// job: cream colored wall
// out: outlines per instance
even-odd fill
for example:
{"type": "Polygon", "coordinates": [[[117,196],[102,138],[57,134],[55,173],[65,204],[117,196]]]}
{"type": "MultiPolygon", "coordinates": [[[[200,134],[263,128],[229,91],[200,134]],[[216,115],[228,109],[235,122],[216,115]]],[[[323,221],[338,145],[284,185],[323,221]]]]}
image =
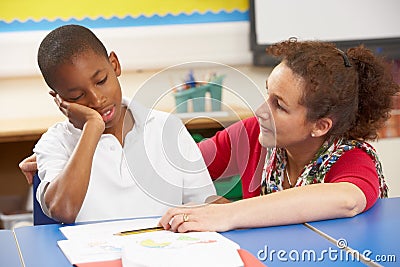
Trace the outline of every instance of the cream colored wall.
{"type": "MultiPolygon", "coordinates": [[[[40,76],[26,77],[0,78],[0,119],[12,119],[16,118],[51,116],[60,114],[51,97],[48,93],[49,89],[40,76]]],[[[174,98],[169,92],[173,83],[180,83],[188,72],[188,68],[177,68],[158,73],[163,70],[153,70],[129,72],[123,72],[120,78],[123,94],[128,97],[133,97],[148,107],[152,107],[156,104],[155,108],[166,110],[174,106],[174,98]],[[160,96],[163,96],[162,100],[157,102],[160,96]]],[[[265,80],[270,69],[265,67],[242,66],[228,67],[218,64],[211,64],[209,68],[202,66],[197,67],[194,71],[195,75],[200,78],[206,73],[211,70],[217,73],[227,75],[222,84],[226,87],[223,93],[224,102],[228,104],[239,105],[247,105],[254,110],[262,101],[262,95],[264,94],[265,80]]]]}
{"type": "MultiPolygon", "coordinates": [[[[115,51],[126,70],[146,70],[166,67],[184,62],[199,60],[210,60],[232,65],[245,64],[250,64],[252,56],[250,49],[249,35],[250,26],[248,21],[189,24],[180,24],[161,26],[106,28],[96,28],[92,30],[102,41],[109,52],[115,51]]],[[[41,41],[49,31],[32,31],[18,32],[0,32],[0,57],[5,64],[0,64],[0,77],[16,77],[34,75],[40,75],[36,60],[37,50],[41,41]]]]}
{"type": "Polygon", "coordinates": [[[389,187],[389,197],[400,197],[400,162],[398,154],[400,150],[400,138],[385,138],[377,141],[372,144],[378,152],[380,159],[382,163],[383,170],[387,183],[389,187]]]}

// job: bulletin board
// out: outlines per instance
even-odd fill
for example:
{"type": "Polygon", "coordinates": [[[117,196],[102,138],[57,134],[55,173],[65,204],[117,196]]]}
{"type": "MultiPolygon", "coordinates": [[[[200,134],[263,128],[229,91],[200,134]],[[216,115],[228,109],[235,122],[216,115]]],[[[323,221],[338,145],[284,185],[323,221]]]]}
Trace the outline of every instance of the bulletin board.
{"type": "Polygon", "coordinates": [[[48,30],[67,23],[77,23],[92,28],[125,27],[158,25],[220,22],[243,21],[248,20],[248,12],[249,4],[247,0],[153,0],[142,1],[122,0],[99,0],[95,1],[89,0],[31,0],[27,1],[19,0],[2,0],[0,4],[0,32],[43,30],[48,30]]]}

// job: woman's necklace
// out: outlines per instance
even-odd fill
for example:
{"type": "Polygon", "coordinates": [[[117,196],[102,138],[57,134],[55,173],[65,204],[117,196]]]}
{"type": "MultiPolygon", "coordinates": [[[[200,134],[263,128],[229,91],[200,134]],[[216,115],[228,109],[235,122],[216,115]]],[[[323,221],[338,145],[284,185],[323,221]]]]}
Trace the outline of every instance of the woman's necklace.
{"type": "Polygon", "coordinates": [[[288,171],[288,169],[286,166],[285,170],[287,178],[289,185],[290,188],[293,188],[293,185],[292,185],[288,171]]]}

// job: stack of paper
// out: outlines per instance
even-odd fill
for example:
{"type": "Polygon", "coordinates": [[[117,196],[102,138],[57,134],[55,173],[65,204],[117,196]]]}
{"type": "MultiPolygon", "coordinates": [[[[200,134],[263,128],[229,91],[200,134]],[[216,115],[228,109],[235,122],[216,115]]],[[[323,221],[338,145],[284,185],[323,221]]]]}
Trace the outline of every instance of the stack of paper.
{"type": "Polygon", "coordinates": [[[150,219],[123,220],[108,222],[69,226],[61,227],[60,230],[68,240],[58,240],[58,245],[70,262],[74,264],[92,262],[98,262],[121,259],[122,246],[130,240],[131,236],[117,236],[114,234],[124,231],[146,228],[156,226],[160,218],[148,218],[150,219]]]}
{"type": "Polygon", "coordinates": [[[168,231],[160,231],[120,236],[114,235],[120,232],[157,226],[159,218],[153,218],[149,219],[143,219],[127,220],[71,226],[62,227],[60,229],[67,239],[58,241],[58,245],[70,262],[74,265],[78,265],[83,263],[102,262],[106,262],[115,263],[115,260],[122,260],[123,267],[146,266],[209,266],[228,267],[243,266],[243,263],[238,253],[239,245],[215,232],[209,232],[175,233],[168,231]]]}

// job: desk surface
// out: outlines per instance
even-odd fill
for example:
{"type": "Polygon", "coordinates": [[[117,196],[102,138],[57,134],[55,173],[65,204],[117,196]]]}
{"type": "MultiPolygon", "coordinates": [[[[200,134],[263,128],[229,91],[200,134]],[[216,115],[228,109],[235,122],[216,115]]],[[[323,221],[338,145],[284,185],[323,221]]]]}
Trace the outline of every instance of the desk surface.
{"type": "MultiPolygon", "coordinates": [[[[254,229],[238,230],[222,233],[224,236],[238,243],[241,247],[257,257],[266,265],[270,267],[279,266],[290,266],[294,264],[298,266],[338,266],[338,258],[342,252],[332,243],[315,232],[302,225],[289,225],[287,226],[271,227],[254,229]],[[324,251],[330,251],[329,253],[324,251]]],[[[354,262],[351,266],[365,266],[360,262],[354,262]]]]}
{"type": "MultiPolygon", "coordinates": [[[[335,266],[342,264],[348,266],[365,266],[362,262],[348,256],[345,251],[338,248],[335,242],[331,242],[317,233],[302,225],[289,225],[285,226],[262,228],[237,230],[221,233],[226,237],[238,243],[240,247],[248,251],[270,267],[291,265],[295,263],[302,266],[321,266],[335,266]]],[[[400,198],[380,199],[372,209],[353,218],[331,220],[309,223],[315,228],[336,239],[345,238],[350,247],[359,251],[371,250],[373,258],[377,255],[395,255],[398,262],[400,258],[398,246],[400,237],[400,198]]],[[[26,267],[39,267],[54,266],[63,267],[72,266],[57,245],[57,241],[65,238],[59,230],[60,224],[33,226],[14,229],[24,262],[26,267]]],[[[384,266],[395,266],[397,262],[390,263],[384,262],[384,266]]],[[[13,237],[8,232],[4,232],[7,238],[13,237]]]]}
{"type": "Polygon", "coordinates": [[[380,199],[371,209],[360,215],[350,218],[323,221],[308,223],[312,226],[336,239],[346,243],[351,248],[357,250],[361,253],[365,253],[369,258],[377,261],[384,266],[399,266],[400,260],[400,198],[390,198],[386,199],[380,199]]]}
{"type": "Polygon", "coordinates": [[[14,236],[13,232],[9,230],[0,230],[0,266],[6,266],[15,267],[22,266],[22,264],[20,258],[19,253],[14,236]]]}
{"type": "MultiPolygon", "coordinates": [[[[284,226],[230,231],[221,234],[241,245],[240,247],[250,252],[268,266],[284,266],[295,263],[302,266],[321,266],[336,266],[342,264],[348,266],[364,266],[362,262],[348,256],[345,251],[338,248],[335,242],[332,242],[302,225],[284,226]]],[[[344,237],[350,247],[359,251],[371,250],[373,258],[377,255],[395,255],[398,262],[400,258],[398,246],[399,242],[400,204],[400,198],[378,200],[377,204],[368,211],[353,218],[331,220],[309,223],[314,227],[325,234],[329,235],[337,240],[344,237]]],[[[71,266],[66,258],[58,247],[57,241],[65,238],[59,230],[60,224],[24,227],[14,229],[24,262],[26,267],[71,266]]],[[[396,262],[390,263],[384,262],[384,266],[395,266],[396,262]]],[[[13,237],[5,232],[8,238],[13,237]]],[[[10,259],[17,260],[14,256],[10,259]]],[[[9,244],[14,244],[11,240],[9,244]]]]}
{"type": "MultiPolygon", "coordinates": [[[[315,266],[320,266],[322,262],[324,266],[337,266],[337,262],[331,259],[326,255],[322,254],[324,250],[338,250],[334,245],[321,236],[302,225],[290,225],[277,227],[250,229],[230,231],[222,234],[239,244],[241,248],[245,249],[260,259],[268,266],[284,266],[291,265],[295,262],[300,265],[315,266]],[[287,253],[278,255],[280,250],[284,251],[287,253]]],[[[17,238],[26,267],[44,267],[48,266],[67,267],[71,266],[69,262],[58,247],[57,240],[65,239],[63,235],[59,230],[60,225],[54,224],[52,225],[47,225],[18,228],[15,231],[17,238]]],[[[354,266],[364,266],[360,263],[354,263],[354,266]]]]}
{"type": "Polygon", "coordinates": [[[48,224],[50,225],[31,226],[18,228],[14,229],[24,262],[26,267],[49,267],[53,266],[62,267],[71,267],[72,266],[57,245],[57,241],[65,239],[64,235],[59,230],[60,225],[56,224],[48,224]]]}

